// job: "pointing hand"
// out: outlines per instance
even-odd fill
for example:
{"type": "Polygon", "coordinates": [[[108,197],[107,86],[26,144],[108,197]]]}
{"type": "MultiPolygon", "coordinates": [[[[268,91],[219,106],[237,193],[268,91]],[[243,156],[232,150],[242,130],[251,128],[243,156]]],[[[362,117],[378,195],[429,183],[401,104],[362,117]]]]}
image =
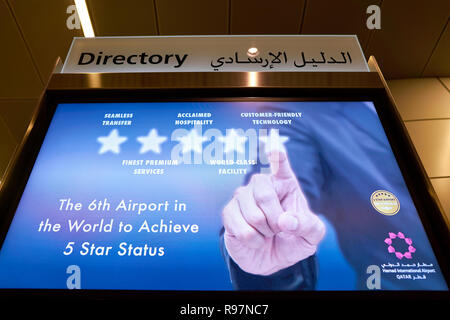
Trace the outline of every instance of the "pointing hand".
{"type": "Polygon", "coordinates": [[[230,202],[223,208],[222,217],[225,230],[224,237],[226,249],[233,260],[243,270],[249,273],[260,275],[269,275],[288,267],[314,254],[325,233],[325,225],[310,209],[296,177],[290,166],[286,152],[274,151],[268,154],[271,168],[271,174],[254,174],[248,185],[238,188],[230,202]]]}

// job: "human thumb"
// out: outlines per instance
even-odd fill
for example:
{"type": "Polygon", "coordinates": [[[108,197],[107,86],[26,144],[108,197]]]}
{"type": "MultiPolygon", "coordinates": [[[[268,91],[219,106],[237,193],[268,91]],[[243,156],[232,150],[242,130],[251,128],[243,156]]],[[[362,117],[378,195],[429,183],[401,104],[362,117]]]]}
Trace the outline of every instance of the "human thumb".
{"type": "Polygon", "coordinates": [[[299,227],[299,223],[298,219],[294,216],[294,214],[288,211],[279,216],[278,221],[278,225],[281,231],[288,233],[295,233],[299,227]]]}

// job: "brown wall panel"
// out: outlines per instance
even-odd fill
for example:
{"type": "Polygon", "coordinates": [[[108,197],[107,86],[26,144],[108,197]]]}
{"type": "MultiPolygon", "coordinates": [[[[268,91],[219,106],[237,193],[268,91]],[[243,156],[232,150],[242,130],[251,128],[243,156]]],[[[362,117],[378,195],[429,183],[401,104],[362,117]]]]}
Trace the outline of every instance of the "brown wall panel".
{"type": "Polygon", "coordinates": [[[0,116],[0,180],[2,179],[3,175],[17,145],[17,143],[10,132],[2,118],[0,116]]]}
{"type": "Polygon", "coordinates": [[[441,36],[438,43],[435,48],[429,61],[426,66],[424,71],[423,76],[442,76],[446,77],[450,76],[450,24],[448,21],[446,27],[441,36]]]}
{"type": "Polygon", "coordinates": [[[44,1],[40,0],[8,0],[17,19],[18,24],[23,33],[26,42],[36,63],[42,79],[45,83],[53,69],[54,64],[58,56],[64,60],[71,43],[74,36],[83,36],[82,30],[72,29],[67,28],[67,19],[71,16],[67,12],[67,7],[74,4],[73,0],[48,0],[44,1]]]}
{"type": "Polygon", "coordinates": [[[217,0],[213,1],[209,0],[156,0],[156,9],[159,25],[159,31],[161,35],[198,35],[207,34],[211,35],[218,34],[228,34],[228,10],[229,4],[228,0],[217,0]]]}
{"type": "Polygon", "coordinates": [[[5,0],[0,0],[0,41],[2,45],[0,52],[0,98],[16,98],[20,97],[33,98],[39,95],[43,87],[42,83],[32,61],[31,57],[23,40],[13,17],[5,0]]]}
{"type": "Polygon", "coordinates": [[[96,36],[126,36],[157,35],[157,26],[153,0],[144,1],[140,0],[88,0],[87,4],[96,36]]]}
{"type": "Polygon", "coordinates": [[[0,100],[0,117],[2,117],[9,130],[17,142],[20,142],[25,132],[33,112],[37,106],[38,100],[36,99],[29,99],[21,100],[0,100]]]}
{"type": "Polygon", "coordinates": [[[363,49],[365,48],[371,32],[366,25],[366,21],[369,16],[366,12],[368,5],[379,5],[381,1],[377,0],[347,0],[343,1],[329,0],[309,0],[306,5],[306,9],[302,29],[302,34],[356,34],[363,49]]]}
{"type": "Polygon", "coordinates": [[[275,2],[268,0],[231,0],[231,8],[230,29],[232,34],[298,34],[300,30],[300,24],[303,14],[304,4],[305,0],[279,0],[275,2]]]}
{"type": "Polygon", "coordinates": [[[431,54],[447,21],[450,10],[450,1],[446,0],[435,0],[431,1],[413,0],[399,0],[391,1],[383,0],[381,8],[381,30],[374,31],[365,53],[374,55],[386,77],[391,78],[420,77],[431,54]]]}

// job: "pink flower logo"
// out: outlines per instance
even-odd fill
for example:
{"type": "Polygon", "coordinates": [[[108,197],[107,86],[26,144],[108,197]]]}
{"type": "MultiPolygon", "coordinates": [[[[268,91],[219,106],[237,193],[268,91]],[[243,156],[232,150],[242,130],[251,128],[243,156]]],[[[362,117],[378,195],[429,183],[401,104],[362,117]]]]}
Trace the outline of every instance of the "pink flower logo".
{"type": "Polygon", "coordinates": [[[412,245],[412,239],[410,238],[405,237],[405,235],[401,232],[395,233],[389,232],[389,237],[384,240],[384,242],[388,245],[388,249],[387,247],[389,253],[394,253],[397,258],[400,259],[404,258],[408,259],[412,259],[412,255],[416,250],[412,245]],[[395,247],[393,245],[393,241],[391,240],[396,239],[396,238],[401,239],[408,245],[408,249],[407,251],[402,253],[402,252],[397,251],[395,247]]]}

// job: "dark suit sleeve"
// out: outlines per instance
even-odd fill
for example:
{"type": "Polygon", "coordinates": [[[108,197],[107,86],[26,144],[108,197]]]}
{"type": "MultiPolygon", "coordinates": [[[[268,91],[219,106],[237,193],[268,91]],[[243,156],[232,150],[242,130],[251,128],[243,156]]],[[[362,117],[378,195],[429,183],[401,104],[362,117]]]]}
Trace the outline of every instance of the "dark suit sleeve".
{"type": "MultiPolygon", "coordinates": [[[[324,184],[326,168],[321,160],[320,153],[320,148],[312,138],[307,127],[302,123],[298,122],[293,126],[280,129],[280,135],[284,135],[289,137],[289,141],[285,145],[287,150],[291,165],[298,178],[301,187],[306,197],[311,208],[316,214],[320,214],[320,203],[318,200],[321,196],[324,184]]],[[[288,268],[279,271],[269,276],[261,276],[247,273],[240,268],[227,253],[224,242],[224,229],[222,228],[220,235],[221,250],[229,271],[230,278],[234,288],[238,290],[314,290],[317,282],[317,260],[315,255],[301,261],[288,268]]],[[[260,162],[253,169],[251,173],[247,175],[245,183],[247,183],[252,175],[260,171],[262,167],[260,162]]]]}
{"type": "Polygon", "coordinates": [[[314,255],[291,266],[268,276],[263,276],[251,274],[244,271],[236,264],[228,254],[224,244],[224,229],[222,228],[220,235],[220,239],[221,251],[228,268],[231,281],[234,289],[239,290],[314,290],[317,280],[317,265],[316,256],[314,255]]]}

